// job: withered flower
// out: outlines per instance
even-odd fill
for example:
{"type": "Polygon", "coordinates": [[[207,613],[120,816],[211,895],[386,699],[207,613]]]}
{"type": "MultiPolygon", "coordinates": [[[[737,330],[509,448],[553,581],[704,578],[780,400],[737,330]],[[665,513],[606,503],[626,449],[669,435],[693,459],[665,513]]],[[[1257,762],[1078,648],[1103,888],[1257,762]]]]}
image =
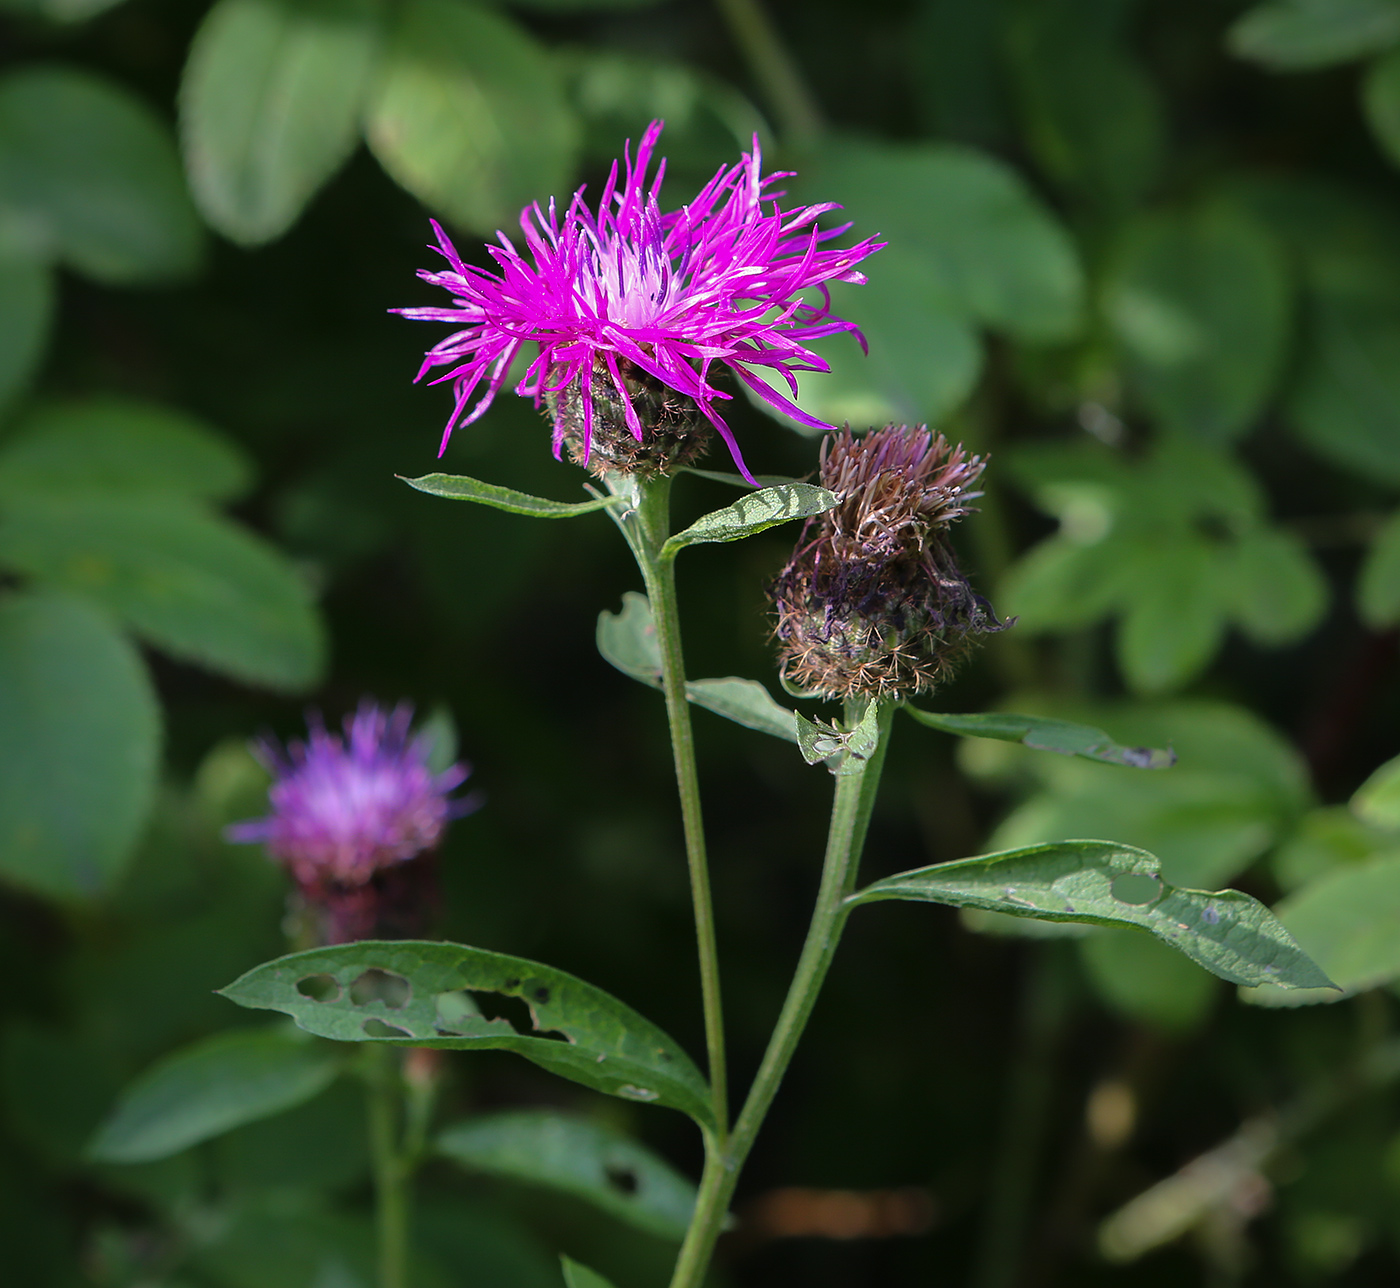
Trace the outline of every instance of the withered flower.
{"type": "Polygon", "coordinates": [[[823,440],[820,483],[843,498],[837,507],[807,521],[792,559],[767,592],[777,611],[776,629],[785,680],[796,688],[831,699],[907,697],[926,692],[947,678],[978,634],[1003,629],[986,602],[975,593],[958,567],[946,534],[951,523],[968,512],[984,462],[923,427],[891,425],[857,438],[848,427],[823,440]]]}

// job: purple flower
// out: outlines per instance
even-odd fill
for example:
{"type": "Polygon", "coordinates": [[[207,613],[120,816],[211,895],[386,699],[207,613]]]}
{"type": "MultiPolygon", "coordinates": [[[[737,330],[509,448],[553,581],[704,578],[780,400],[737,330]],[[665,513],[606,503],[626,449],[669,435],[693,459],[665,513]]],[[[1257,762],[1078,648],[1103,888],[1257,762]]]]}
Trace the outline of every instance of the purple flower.
{"type": "Polygon", "coordinates": [[[226,830],[230,841],[265,844],[270,854],[288,868],[302,890],[314,897],[328,889],[365,886],[380,871],[436,848],[449,820],[469,811],[475,802],[449,798],[471,771],[462,763],[436,775],[427,766],[428,747],[424,738],[408,736],[413,707],[402,703],[389,713],[367,700],[344,722],[345,738],[327,731],[318,714],[311,717],[308,741],[292,741],[285,749],[269,738],[256,746],[258,757],[275,776],[268,795],[273,812],[265,818],[236,824],[226,830]]]}
{"type": "MultiPolygon", "coordinates": [[[[621,184],[615,162],[594,214],[578,189],[562,220],[551,199],[547,216],[537,205],[523,209],[520,222],[529,259],[501,232],[499,246],[489,246],[499,273],[465,264],[439,225],[433,224],[448,269],[418,275],[453,295],[453,307],[395,310],[408,318],[453,323],[463,328],[428,351],[418,379],[437,367],[448,368],[432,382],[452,381],[456,403],[441,444],[444,451],[453,427],[472,423],[488,409],[522,347],[534,341],[539,351],[514,392],[540,402],[588,379],[590,389],[605,388],[620,401],[626,428],[639,444],[646,430],[633,405],[636,373],[691,399],[726,442],[741,472],[749,476],[733,436],[715,404],[732,396],[714,385],[714,364],[726,365],[759,396],[809,427],[828,428],[758,377],[755,368],[780,374],[796,398],[798,371],[828,371],[830,365],[807,346],[818,338],[849,330],[865,345],[856,326],[833,315],[825,282],[865,282],[855,265],[882,246],[868,239],[846,249],[821,249],[850,225],[819,231],[817,218],[838,207],[833,202],[782,211],[775,186],[791,172],[762,175],[758,140],[736,165],[721,169],[686,206],[662,215],[658,199],[666,162],[661,160],[649,189],[647,175],[663,124],[654,120],[642,138],[634,164],[628,145],[621,184]],[[802,296],[811,289],[820,294],[820,305],[802,296]]],[[[584,459],[593,446],[593,397],[583,397],[581,433],[584,459]]],[[[556,413],[553,444],[557,457],[568,430],[556,413]]]]}

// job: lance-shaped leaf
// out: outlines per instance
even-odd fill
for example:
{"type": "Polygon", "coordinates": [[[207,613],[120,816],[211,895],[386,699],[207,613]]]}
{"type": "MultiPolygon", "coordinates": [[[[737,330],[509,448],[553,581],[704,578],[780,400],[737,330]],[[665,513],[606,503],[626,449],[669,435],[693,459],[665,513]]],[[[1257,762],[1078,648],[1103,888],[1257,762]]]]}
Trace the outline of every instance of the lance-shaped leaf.
{"type": "Polygon", "coordinates": [[[666,1238],[683,1239],[693,1213],[696,1188],[662,1159],[630,1137],[604,1124],[547,1110],[521,1110],[476,1117],[447,1128],[437,1139],[436,1152],[472,1170],[531,1183],[570,1193],[631,1224],[666,1238]]]}
{"type": "Polygon", "coordinates": [[[338,1073],[343,1061],[335,1049],[313,1043],[293,1030],[279,1028],[271,1030],[241,1030],[217,1035],[173,1054],[155,1065],[128,1087],[90,1145],[89,1156],[103,1162],[133,1163],[165,1158],[202,1141],[301,1104],[323,1091],[338,1073]]]}
{"type": "Polygon", "coordinates": [[[949,714],[928,712],[906,705],[905,710],[922,724],[952,734],[1021,743],[1027,747],[1137,768],[1156,769],[1171,767],[1177,760],[1174,750],[1122,746],[1100,729],[1057,719],[1006,713],[949,714]]]}
{"type": "Polygon", "coordinates": [[[689,527],[671,537],[662,548],[661,557],[674,558],[682,548],[693,544],[735,541],[761,532],[782,523],[819,514],[831,509],[839,503],[838,495],[815,485],[802,483],[789,483],[760,489],[724,508],[704,515],[689,527]]]}
{"type": "Polygon", "coordinates": [[[342,1041],[384,1040],[402,1045],[454,1049],[501,1049],[513,1051],[552,1072],[604,1093],[679,1109],[707,1128],[712,1125],[708,1086],[689,1056],[658,1027],[604,991],[563,972],[534,961],[450,943],[363,941],[293,954],[254,968],[221,992],[242,1006],[281,1011],[310,1033],[342,1041]],[[501,999],[519,999],[529,1011],[516,1025],[507,1016],[513,1005],[501,999]],[[479,1001],[498,1018],[483,1018],[479,1001]]]}
{"type": "Polygon", "coordinates": [[[508,488],[486,483],[466,476],[435,473],[415,478],[398,477],[419,491],[444,498],[471,501],[512,513],[541,518],[567,518],[600,510],[618,504],[618,497],[608,496],[582,502],[562,502],[537,497],[508,488]]]}
{"type": "Polygon", "coordinates": [[[888,877],[849,897],[850,905],[889,899],[934,902],[1047,920],[1141,927],[1169,943],[1218,976],[1238,984],[1272,984],[1287,988],[1335,987],[1265,905],[1233,889],[1214,893],[1172,887],[1161,879],[1159,859],[1146,851],[1105,841],[1071,840],[956,861],[888,877]]]}
{"type": "MultiPolygon", "coordinates": [[[[637,592],[626,592],[621,613],[602,612],[599,617],[596,639],[601,656],[618,670],[651,687],[660,689],[662,664],[652,615],[647,597],[637,592]]],[[[749,728],[794,742],[798,741],[797,715],[774,700],[763,684],[735,676],[687,681],[687,697],[695,704],[749,728]]]]}

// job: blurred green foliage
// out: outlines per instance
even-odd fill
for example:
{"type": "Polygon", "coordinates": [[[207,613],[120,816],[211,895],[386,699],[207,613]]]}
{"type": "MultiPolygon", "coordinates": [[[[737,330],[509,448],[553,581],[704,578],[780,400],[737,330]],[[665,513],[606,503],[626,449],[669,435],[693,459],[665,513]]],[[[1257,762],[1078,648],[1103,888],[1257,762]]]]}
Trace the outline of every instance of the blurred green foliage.
{"type": "MultiPolygon", "coordinates": [[[[457,826],[442,854],[441,934],[556,963],[700,1047],[682,861],[658,699],[597,655],[593,626],[635,582],[615,533],[600,515],[566,531],[419,495],[392,477],[436,470],[446,394],[409,385],[422,350],[442,337],[385,311],[427,302],[428,215],[472,250],[527,203],[594,191],[626,139],[666,117],[668,203],[758,137],[803,200],[841,201],[858,232],[891,244],[869,263],[870,284],[832,291],[871,354],[837,336],[827,346],[833,371],[802,382],[810,411],[859,426],[925,419],[991,454],[981,514],[969,520],[964,562],[1001,615],[1021,619],[928,706],[1086,720],[1125,746],[1173,747],[1176,767],[1152,775],[901,724],[871,839],[870,876],[997,849],[1088,835],[1139,845],[1159,855],[1171,882],[1255,893],[1346,990],[1292,1009],[1254,991],[1245,1005],[1169,949],[1134,931],[1096,929],[1075,939],[1005,937],[1028,926],[986,913],[875,908],[856,924],[752,1168],[720,1274],[737,1285],[1392,1283],[1400,1260],[1400,1107],[1387,1054],[1400,979],[1400,9],[1392,0],[769,0],[776,46],[734,17],[753,9],[673,0],[4,0],[0,68],[0,1230],[15,1283],[99,1288],[348,1288],[369,1283],[367,1162],[355,1079],[319,1047],[287,1040],[214,994],[256,962],[277,955],[285,883],[259,854],[223,844],[219,829],[260,811],[265,780],[242,746],[259,729],[297,730],[308,702],[335,720],[367,692],[453,713],[488,807],[457,826]],[[1098,1224],[1152,1181],[1275,1114],[1283,1141],[1127,1266],[1102,1261],[1098,1224]],[[776,1186],[924,1187],[939,1217],[918,1237],[786,1239],[760,1215],[776,1186]],[[211,1039],[263,1061],[240,1124],[202,1115],[198,1077],[211,1039]],[[187,1116],[158,1151],[139,1131],[142,1093],[187,1116]]],[[[417,1284],[534,1288],[559,1282],[561,1249],[624,1288],[663,1278],[696,1147],[685,1123],[555,1083],[509,1057],[450,1054],[444,1109],[460,1125],[425,1176],[417,1284]],[[492,1122],[559,1123],[571,1149],[555,1155],[490,1138],[492,1122]],[[610,1148],[655,1179],[658,1207],[637,1209],[607,1180],[610,1148]]],[[[828,781],[787,743],[699,714],[735,1063],[751,1074],[806,924],[827,804],[828,781]]],[[[790,531],[695,552],[682,571],[692,675],[747,676],[773,686],[760,588],[784,560],[790,531]]],[[[578,471],[553,462],[540,419],[514,398],[454,438],[441,468],[581,502],[578,471]]],[[[735,401],[734,420],[753,469],[802,477],[814,468],[814,443],[735,401]]],[[[683,520],[726,504],[721,484],[683,479],[683,520]]]]}

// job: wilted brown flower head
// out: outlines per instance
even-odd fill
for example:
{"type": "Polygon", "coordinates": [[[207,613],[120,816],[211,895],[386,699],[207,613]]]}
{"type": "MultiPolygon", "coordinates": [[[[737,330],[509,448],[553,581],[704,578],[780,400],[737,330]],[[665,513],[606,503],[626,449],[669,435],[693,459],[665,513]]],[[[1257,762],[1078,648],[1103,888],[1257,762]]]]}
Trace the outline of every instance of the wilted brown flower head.
{"type": "Polygon", "coordinates": [[[776,609],[783,673],[791,684],[831,699],[904,697],[928,691],[948,676],[975,634],[1003,629],[984,600],[976,595],[958,568],[946,536],[950,523],[968,512],[984,462],[922,427],[891,425],[856,438],[847,427],[823,441],[820,483],[843,498],[837,507],[807,521],[792,560],[768,590],[776,609]]]}

